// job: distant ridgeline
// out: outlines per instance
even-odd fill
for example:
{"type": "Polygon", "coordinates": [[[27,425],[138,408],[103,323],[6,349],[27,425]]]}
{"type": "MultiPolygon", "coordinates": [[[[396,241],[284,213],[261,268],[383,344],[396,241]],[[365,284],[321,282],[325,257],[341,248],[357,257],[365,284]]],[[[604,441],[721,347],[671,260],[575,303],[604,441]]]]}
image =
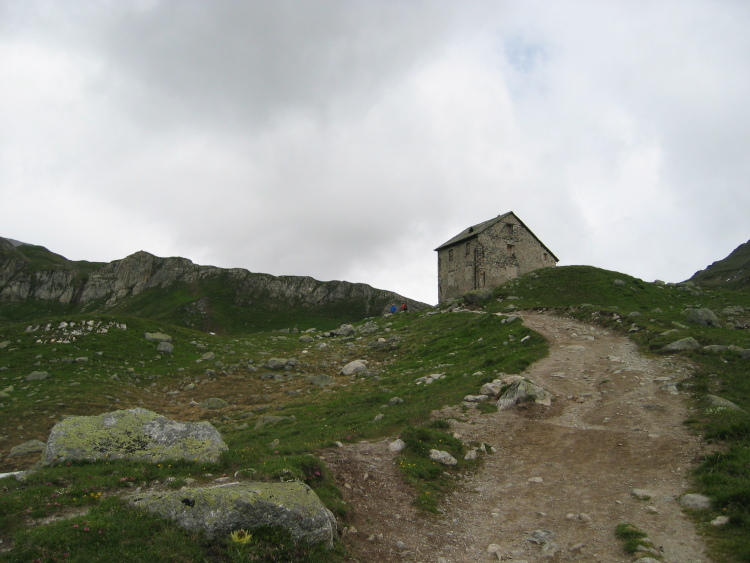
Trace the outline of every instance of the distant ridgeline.
{"type": "Polygon", "coordinates": [[[0,237],[0,324],[24,322],[47,316],[100,313],[148,318],[201,330],[225,333],[239,333],[297,327],[326,329],[383,313],[393,304],[407,303],[413,311],[428,306],[389,291],[376,289],[366,284],[337,281],[321,282],[310,277],[262,275],[242,269],[228,269],[197,265],[185,258],[160,258],[142,251],[110,263],[71,261],[40,246],[31,245],[0,237]]]}
{"type": "Polygon", "coordinates": [[[750,240],[735,249],[730,255],[723,259],[713,263],[705,269],[694,274],[689,280],[701,285],[713,285],[722,287],[728,289],[737,289],[750,291],[750,240]]]}

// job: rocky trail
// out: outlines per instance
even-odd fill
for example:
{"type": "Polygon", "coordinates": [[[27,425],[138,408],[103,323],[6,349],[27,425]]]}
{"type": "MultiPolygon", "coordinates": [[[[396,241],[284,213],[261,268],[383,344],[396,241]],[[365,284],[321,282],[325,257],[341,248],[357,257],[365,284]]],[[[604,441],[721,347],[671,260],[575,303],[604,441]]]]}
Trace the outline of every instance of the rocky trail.
{"type": "Polygon", "coordinates": [[[476,473],[463,475],[456,490],[442,505],[443,515],[422,514],[412,506],[413,492],[403,484],[387,441],[352,444],[322,452],[353,510],[344,539],[351,547],[354,561],[449,563],[486,561],[527,562],[591,562],[612,563],[632,561],[613,534],[618,523],[629,522],[646,531],[667,563],[709,563],[703,544],[690,519],[683,512],[677,498],[687,492],[689,471],[703,450],[700,440],[685,430],[686,404],[674,385],[689,375],[689,367],[675,358],[645,358],[628,339],[605,330],[551,315],[524,313],[523,322],[550,340],[550,355],[529,368],[523,375],[555,394],[551,408],[535,405],[487,414],[453,405],[433,414],[437,417],[451,419],[451,430],[464,440],[488,443],[495,449],[476,473]],[[635,488],[650,491],[650,500],[640,500],[631,493],[635,488]]]}

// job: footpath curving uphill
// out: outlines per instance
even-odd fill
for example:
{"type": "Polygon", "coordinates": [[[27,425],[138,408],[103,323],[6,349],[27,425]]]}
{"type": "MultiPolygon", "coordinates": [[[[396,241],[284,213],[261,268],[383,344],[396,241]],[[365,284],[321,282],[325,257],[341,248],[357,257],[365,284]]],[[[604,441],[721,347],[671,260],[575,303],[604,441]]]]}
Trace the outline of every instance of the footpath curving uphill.
{"type": "Polygon", "coordinates": [[[521,374],[555,396],[551,406],[532,405],[484,415],[474,409],[463,412],[461,406],[447,407],[433,415],[451,420],[451,429],[465,441],[487,442],[495,448],[478,473],[466,476],[458,490],[444,503],[445,513],[437,517],[420,515],[410,503],[414,496],[402,485],[387,442],[353,444],[324,453],[355,513],[350,521],[356,531],[345,536],[354,550],[368,560],[458,563],[479,561],[623,563],[635,560],[626,554],[613,532],[618,524],[628,522],[645,531],[666,563],[708,563],[704,545],[678,501],[689,490],[689,472],[701,452],[702,442],[683,427],[688,408],[677,384],[690,374],[689,367],[676,357],[645,358],[628,339],[600,328],[549,315],[525,312],[524,323],[550,340],[550,355],[521,374]]]}

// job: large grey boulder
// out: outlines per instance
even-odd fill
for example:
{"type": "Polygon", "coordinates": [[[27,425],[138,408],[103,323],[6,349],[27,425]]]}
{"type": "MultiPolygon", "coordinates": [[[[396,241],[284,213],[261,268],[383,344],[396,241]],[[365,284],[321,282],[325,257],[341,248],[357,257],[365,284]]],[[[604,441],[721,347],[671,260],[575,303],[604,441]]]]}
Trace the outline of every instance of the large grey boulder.
{"type": "Polygon", "coordinates": [[[710,327],[720,327],[720,323],[715,313],[711,310],[707,308],[698,308],[690,311],[687,318],[688,322],[710,327]]]}
{"type": "Polygon", "coordinates": [[[700,348],[701,346],[695,338],[691,337],[689,337],[673,342],[667,345],[663,349],[664,351],[679,352],[677,351],[694,350],[700,348]]]}
{"type": "Polygon", "coordinates": [[[336,521],[334,516],[321,502],[316,493],[304,483],[294,481],[282,483],[248,482],[227,484],[204,488],[184,488],[178,491],[156,492],[130,496],[129,502],[131,506],[149,511],[171,520],[190,532],[204,532],[208,538],[222,537],[240,529],[249,530],[263,526],[278,526],[288,531],[296,542],[304,544],[314,544],[323,542],[330,546],[336,534],[336,521]]]}
{"type": "Polygon", "coordinates": [[[228,449],[217,430],[208,422],[187,423],[174,421],[145,409],[138,408],[111,412],[96,416],[75,416],[64,419],[56,424],[51,431],[42,459],[44,465],[65,460],[78,460],[123,459],[156,462],[172,459],[181,459],[216,462],[223,451],[228,449]]]}

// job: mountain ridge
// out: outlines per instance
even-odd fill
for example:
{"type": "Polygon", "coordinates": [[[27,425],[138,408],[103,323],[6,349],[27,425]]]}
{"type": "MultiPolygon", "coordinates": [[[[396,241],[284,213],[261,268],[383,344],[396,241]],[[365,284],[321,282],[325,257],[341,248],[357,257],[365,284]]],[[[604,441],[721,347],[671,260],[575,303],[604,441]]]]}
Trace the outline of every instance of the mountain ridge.
{"type": "Polygon", "coordinates": [[[318,319],[333,322],[355,321],[385,312],[391,304],[407,303],[411,309],[418,310],[428,305],[386,290],[377,289],[365,284],[334,280],[323,282],[308,276],[277,276],[252,272],[239,268],[228,269],[194,264],[190,259],[179,257],[162,258],[141,250],[124,258],[107,263],[77,262],[71,261],[40,246],[22,244],[18,246],[0,237],[0,310],[11,308],[17,309],[16,320],[23,320],[22,305],[31,301],[46,302],[59,309],[130,314],[165,320],[187,327],[231,332],[280,328],[286,323],[318,319]]]}

